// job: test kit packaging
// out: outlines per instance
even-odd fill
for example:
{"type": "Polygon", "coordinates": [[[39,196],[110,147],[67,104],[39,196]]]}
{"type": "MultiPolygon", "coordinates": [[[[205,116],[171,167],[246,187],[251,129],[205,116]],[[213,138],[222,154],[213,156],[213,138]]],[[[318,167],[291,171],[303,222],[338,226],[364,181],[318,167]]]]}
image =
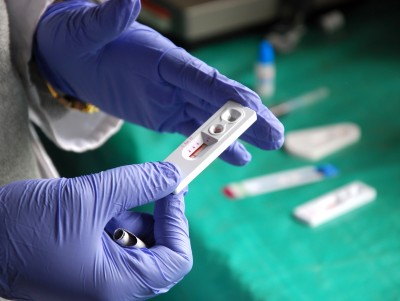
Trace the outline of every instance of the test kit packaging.
{"type": "Polygon", "coordinates": [[[190,136],[172,153],[164,161],[175,163],[181,169],[182,179],[174,193],[179,193],[185,187],[212,162],[257,120],[256,112],[233,101],[229,101],[223,106],[197,130],[190,136]]]}

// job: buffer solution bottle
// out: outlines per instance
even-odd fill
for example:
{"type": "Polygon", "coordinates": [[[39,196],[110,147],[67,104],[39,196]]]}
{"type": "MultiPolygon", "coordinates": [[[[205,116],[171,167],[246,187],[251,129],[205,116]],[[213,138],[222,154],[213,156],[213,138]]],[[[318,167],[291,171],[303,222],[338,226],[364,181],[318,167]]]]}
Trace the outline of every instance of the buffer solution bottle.
{"type": "Polygon", "coordinates": [[[263,40],[260,45],[258,59],[255,69],[256,75],[256,91],[261,98],[267,99],[273,96],[275,89],[275,75],[276,75],[274,59],[274,51],[272,45],[267,41],[263,40]]]}

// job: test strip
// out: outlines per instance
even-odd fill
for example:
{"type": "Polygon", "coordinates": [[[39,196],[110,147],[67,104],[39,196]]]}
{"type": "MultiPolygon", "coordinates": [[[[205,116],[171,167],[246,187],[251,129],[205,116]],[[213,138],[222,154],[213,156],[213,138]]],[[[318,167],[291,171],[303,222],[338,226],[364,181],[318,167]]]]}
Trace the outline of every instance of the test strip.
{"type": "Polygon", "coordinates": [[[377,194],[374,188],[365,184],[364,182],[356,181],[332,191],[295,208],[293,213],[296,218],[312,227],[315,227],[355,209],[368,203],[374,200],[377,194]]]}
{"type": "Polygon", "coordinates": [[[325,165],[313,166],[308,166],[274,173],[252,178],[239,182],[232,183],[224,187],[223,191],[226,196],[232,199],[238,199],[250,196],[254,196],[266,193],[289,188],[306,184],[323,180],[325,178],[334,176],[338,173],[338,169],[334,166],[330,164],[323,164],[325,165]]]}
{"type": "Polygon", "coordinates": [[[285,102],[279,104],[270,108],[270,110],[275,116],[279,117],[288,113],[292,111],[308,105],[310,105],[323,99],[329,96],[330,90],[326,87],[322,87],[312,91],[285,102]]]}

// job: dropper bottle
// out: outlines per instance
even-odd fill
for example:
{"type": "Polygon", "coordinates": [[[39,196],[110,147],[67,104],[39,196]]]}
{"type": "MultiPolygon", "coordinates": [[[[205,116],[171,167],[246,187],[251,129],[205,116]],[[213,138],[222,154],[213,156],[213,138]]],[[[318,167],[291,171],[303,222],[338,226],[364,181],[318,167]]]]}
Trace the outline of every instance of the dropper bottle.
{"type": "Polygon", "coordinates": [[[256,77],[256,91],[261,98],[267,99],[272,97],[275,91],[275,74],[276,76],[274,57],[274,51],[272,45],[268,41],[264,40],[260,44],[258,58],[255,69],[256,77]]]}

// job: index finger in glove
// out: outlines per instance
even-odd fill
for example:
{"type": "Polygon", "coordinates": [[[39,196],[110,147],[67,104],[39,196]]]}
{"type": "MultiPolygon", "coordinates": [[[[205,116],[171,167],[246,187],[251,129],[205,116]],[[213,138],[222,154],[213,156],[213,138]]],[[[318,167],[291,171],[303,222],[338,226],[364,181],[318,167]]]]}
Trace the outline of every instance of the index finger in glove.
{"type": "MultiPolygon", "coordinates": [[[[180,179],[180,173],[176,166],[171,163],[165,162],[154,162],[141,164],[125,166],[98,173],[71,179],[67,181],[63,188],[63,194],[70,194],[79,201],[70,202],[66,205],[76,207],[71,210],[76,216],[83,215],[87,215],[95,222],[99,223],[98,226],[104,228],[105,224],[114,216],[127,209],[143,205],[166,196],[174,190],[178,184],[180,179]]],[[[64,198],[68,200],[71,198],[64,198]]]]}
{"type": "Polygon", "coordinates": [[[215,69],[209,66],[180,48],[173,48],[165,53],[160,61],[159,68],[160,76],[166,81],[184,90],[186,100],[200,107],[207,106],[207,103],[220,107],[230,100],[235,101],[256,111],[258,117],[256,122],[245,133],[242,137],[245,141],[263,149],[276,149],[282,146],[283,142],[283,126],[280,122],[262,103],[257,94],[241,84],[222,75],[215,69]]]}

